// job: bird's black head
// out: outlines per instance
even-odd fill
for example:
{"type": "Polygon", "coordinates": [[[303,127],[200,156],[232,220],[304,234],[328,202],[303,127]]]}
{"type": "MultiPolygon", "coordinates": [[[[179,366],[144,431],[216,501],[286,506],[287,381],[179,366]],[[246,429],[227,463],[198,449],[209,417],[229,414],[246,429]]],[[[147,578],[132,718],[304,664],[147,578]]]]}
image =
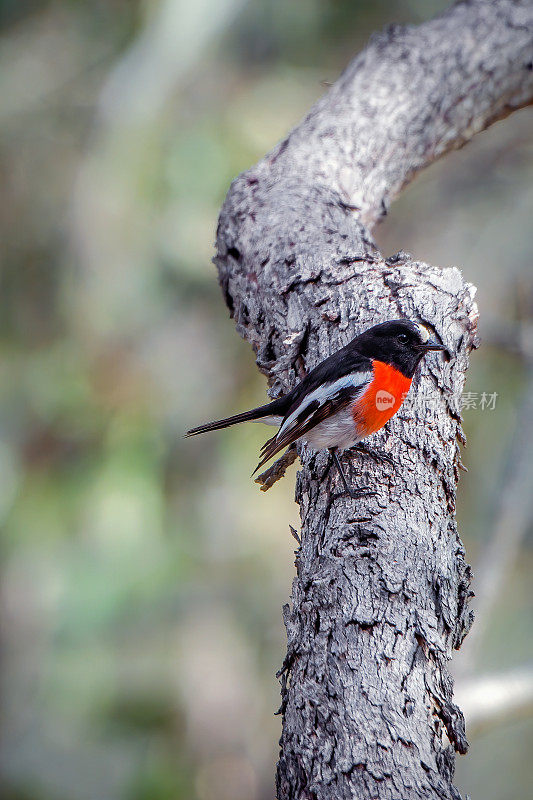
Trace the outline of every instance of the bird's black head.
{"type": "Polygon", "coordinates": [[[358,351],[370,358],[384,362],[394,367],[407,377],[411,379],[419,363],[426,353],[433,350],[447,350],[444,346],[438,343],[424,326],[407,320],[392,320],[374,326],[367,330],[354,340],[358,351]]]}

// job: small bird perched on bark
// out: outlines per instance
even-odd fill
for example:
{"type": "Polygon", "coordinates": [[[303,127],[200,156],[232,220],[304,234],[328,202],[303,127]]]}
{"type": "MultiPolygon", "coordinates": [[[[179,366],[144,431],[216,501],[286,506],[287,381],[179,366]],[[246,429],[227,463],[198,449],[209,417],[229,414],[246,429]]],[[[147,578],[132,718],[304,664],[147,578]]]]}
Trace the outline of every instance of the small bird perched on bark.
{"type": "Polygon", "coordinates": [[[328,449],[333,458],[347,493],[354,498],[358,495],[349,486],[339,458],[339,452],[351,447],[378,430],[398,411],[409,390],[415,372],[422,358],[430,351],[446,351],[445,347],[432,338],[429,330],[419,323],[406,320],[392,320],[371,327],[318,365],[289,393],[265,405],[228,418],[203,424],[186,432],[186,437],[224,428],[246,421],[258,421],[279,426],[277,433],[265,443],[261,451],[261,459],[254,473],[281,450],[299,440],[305,441],[318,450],[328,449]]]}

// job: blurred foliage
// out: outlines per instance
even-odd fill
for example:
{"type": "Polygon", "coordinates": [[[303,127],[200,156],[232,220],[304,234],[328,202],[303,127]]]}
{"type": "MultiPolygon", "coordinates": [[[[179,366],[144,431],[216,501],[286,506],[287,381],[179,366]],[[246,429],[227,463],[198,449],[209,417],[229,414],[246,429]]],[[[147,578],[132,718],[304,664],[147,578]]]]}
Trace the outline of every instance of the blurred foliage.
{"type": "MultiPolygon", "coordinates": [[[[373,31],[391,23],[418,22],[445,8],[445,2],[410,0],[369,2],[203,0],[194,6],[177,0],[96,0],[0,1],[0,142],[2,254],[0,297],[0,518],[2,522],[2,746],[3,796],[12,800],[145,800],[262,800],[273,796],[273,769],[279,732],[277,670],[284,653],[284,634],[280,610],[290,591],[294,544],[287,523],[299,524],[293,497],[293,474],[264,496],[248,478],[265,433],[253,425],[185,444],[180,435],[192,424],[263,401],[265,387],[247,345],[239,340],[222,302],[211,261],[218,209],[232,177],[262,156],[309,108],[373,31]]],[[[531,278],[532,152],[528,109],[496,127],[428,171],[405,192],[376,236],[386,254],[404,248],[433,263],[458,263],[478,286],[482,318],[488,326],[513,322],[518,284],[531,278]]],[[[471,560],[487,540],[524,377],[522,362],[490,344],[473,356],[469,390],[499,392],[496,410],[464,412],[470,446],[464,457],[470,471],[461,484],[460,521],[471,560]]],[[[461,759],[459,781],[476,798],[526,797],[532,774],[525,752],[533,743],[531,720],[475,740],[470,758],[461,759]],[[504,795],[497,777],[514,775],[514,793],[504,795]]],[[[482,669],[509,667],[532,659],[531,543],[511,576],[483,649],[482,669]]]]}

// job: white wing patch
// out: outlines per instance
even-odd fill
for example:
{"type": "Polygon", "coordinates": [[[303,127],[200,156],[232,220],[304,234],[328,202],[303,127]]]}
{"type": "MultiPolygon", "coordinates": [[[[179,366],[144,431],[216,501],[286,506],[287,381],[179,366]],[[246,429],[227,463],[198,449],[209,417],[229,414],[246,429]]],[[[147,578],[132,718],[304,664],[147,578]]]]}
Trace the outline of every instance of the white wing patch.
{"type": "Polygon", "coordinates": [[[328,400],[333,397],[342,389],[351,387],[356,388],[362,388],[372,379],[372,372],[358,372],[345,375],[333,382],[327,383],[318,387],[304,397],[299,405],[283,423],[278,432],[275,438],[280,438],[293,424],[301,415],[312,402],[317,401],[322,405],[328,400]]]}

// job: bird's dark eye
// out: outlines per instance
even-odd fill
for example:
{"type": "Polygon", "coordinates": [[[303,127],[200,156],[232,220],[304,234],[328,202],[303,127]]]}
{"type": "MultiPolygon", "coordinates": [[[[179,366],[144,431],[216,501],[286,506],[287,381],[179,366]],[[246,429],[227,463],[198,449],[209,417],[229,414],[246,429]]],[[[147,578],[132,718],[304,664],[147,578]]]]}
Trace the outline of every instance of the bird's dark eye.
{"type": "Polygon", "coordinates": [[[400,343],[405,344],[408,342],[408,338],[407,334],[403,333],[401,334],[399,334],[397,338],[400,343]]]}

